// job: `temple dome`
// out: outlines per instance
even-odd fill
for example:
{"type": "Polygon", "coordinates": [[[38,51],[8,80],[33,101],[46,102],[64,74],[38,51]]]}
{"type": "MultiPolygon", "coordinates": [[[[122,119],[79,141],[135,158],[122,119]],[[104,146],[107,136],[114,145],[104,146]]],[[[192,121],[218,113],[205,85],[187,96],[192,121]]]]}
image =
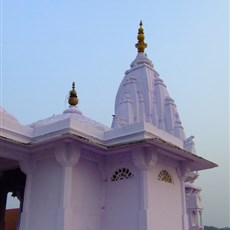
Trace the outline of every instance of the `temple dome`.
{"type": "Polygon", "coordinates": [[[115,101],[115,113],[112,124],[112,128],[117,128],[139,122],[146,122],[151,124],[159,129],[164,131],[171,135],[176,137],[183,141],[185,149],[194,152],[193,142],[192,141],[193,137],[186,139],[184,131],[175,102],[170,96],[167,90],[166,86],[156,70],[155,70],[152,62],[143,51],[138,50],[137,56],[130,66],[131,68],[125,72],[125,75],[119,87],[115,101]]]}
{"type": "Polygon", "coordinates": [[[0,113],[1,121],[3,122],[7,122],[5,121],[10,122],[16,123],[20,124],[19,123],[18,119],[13,116],[13,115],[9,113],[1,106],[0,107],[0,113]]]}
{"type": "Polygon", "coordinates": [[[62,133],[62,130],[64,133],[72,132],[70,133],[78,134],[80,133],[86,137],[93,137],[99,139],[103,137],[105,131],[110,130],[110,128],[95,121],[83,115],[81,111],[77,108],[78,102],[78,98],[77,93],[75,89],[75,85],[74,81],[72,85],[72,89],[69,93],[69,97],[68,100],[69,106],[62,114],[54,115],[50,117],[36,122],[31,124],[30,127],[34,129],[34,137],[40,137],[46,135],[52,135],[52,133],[62,133]]]}
{"type": "Polygon", "coordinates": [[[54,115],[45,119],[41,120],[38,121],[31,124],[30,127],[35,128],[35,129],[39,127],[45,127],[62,121],[72,119],[70,120],[76,121],[83,125],[85,127],[92,127],[97,129],[103,131],[109,130],[110,128],[85,116],[84,116],[80,110],[79,110],[74,106],[70,106],[68,109],[64,110],[65,111],[61,114],[54,115]]]}
{"type": "Polygon", "coordinates": [[[1,117],[0,124],[0,128],[1,136],[10,140],[11,140],[22,143],[30,143],[33,131],[30,127],[27,126],[20,123],[14,116],[7,112],[4,108],[0,106],[0,119],[1,117]]]}

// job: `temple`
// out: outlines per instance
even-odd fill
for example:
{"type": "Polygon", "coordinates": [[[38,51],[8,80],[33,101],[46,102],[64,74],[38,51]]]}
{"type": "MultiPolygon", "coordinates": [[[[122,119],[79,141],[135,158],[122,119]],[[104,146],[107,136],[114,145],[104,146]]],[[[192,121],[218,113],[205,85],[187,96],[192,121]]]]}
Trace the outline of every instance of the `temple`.
{"type": "Polygon", "coordinates": [[[137,56],[125,74],[119,87],[115,101],[115,111],[111,127],[106,126],[87,117],[78,109],[78,95],[74,82],[69,93],[69,107],[60,114],[26,125],[21,124],[17,119],[1,107],[0,142],[0,230],[5,230],[5,214],[7,195],[10,191],[20,202],[20,215],[17,225],[17,230],[118,230],[163,230],[167,229],[180,230],[203,230],[202,215],[203,209],[200,196],[201,188],[197,187],[194,182],[198,176],[198,171],[213,168],[217,165],[197,155],[194,147],[193,136],[186,137],[174,100],[170,97],[165,84],[155,69],[152,62],[145,53],[147,46],[141,21],[137,37],[137,56]]]}

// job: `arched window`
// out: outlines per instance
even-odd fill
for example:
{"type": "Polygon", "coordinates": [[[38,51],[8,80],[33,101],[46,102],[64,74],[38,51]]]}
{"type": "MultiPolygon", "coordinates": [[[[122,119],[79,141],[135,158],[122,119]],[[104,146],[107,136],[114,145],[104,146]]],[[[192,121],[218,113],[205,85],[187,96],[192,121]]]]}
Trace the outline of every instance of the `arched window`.
{"type": "Polygon", "coordinates": [[[169,183],[173,183],[173,180],[171,176],[168,172],[167,170],[161,170],[158,176],[158,180],[163,181],[169,183]]]}
{"type": "Polygon", "coordinates": [[[127,179],[134,177],[134,176],[131,171],[127,168],[121,168],[117,170],[113,173],[113,174],[111,178],[111,181],[116,181],[120,180],[127,179]]]}

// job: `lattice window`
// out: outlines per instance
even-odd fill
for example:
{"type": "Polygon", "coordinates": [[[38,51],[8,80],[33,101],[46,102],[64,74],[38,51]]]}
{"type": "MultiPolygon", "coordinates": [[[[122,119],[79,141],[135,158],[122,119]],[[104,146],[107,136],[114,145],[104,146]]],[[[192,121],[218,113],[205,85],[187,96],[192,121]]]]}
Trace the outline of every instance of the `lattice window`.
{"type": "Polygon", "coordinates": [[[111,181],[116,181],[120,180],[127,179],[134,177],[134,176],[131,171],[127,168],[121,168],[119,169],[113,173],[112,178],[111,176],[111,181]]]}
{"type": "Polygon", "coordinates": [[[169,183],[173,183],[173,180],[171,176],[168,172],[167,170],[161,170],[158,176],[158,180],[163,181],[169,183]]]}

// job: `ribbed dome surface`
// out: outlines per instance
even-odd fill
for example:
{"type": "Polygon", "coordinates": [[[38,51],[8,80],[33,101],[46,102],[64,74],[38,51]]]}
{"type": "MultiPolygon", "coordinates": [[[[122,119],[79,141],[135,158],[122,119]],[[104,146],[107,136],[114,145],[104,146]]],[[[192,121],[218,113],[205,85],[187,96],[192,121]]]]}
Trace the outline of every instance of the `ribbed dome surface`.
{"type": "Polygon", "coordinates": [[[159,76],[153,65],[151,59],[150,61],[145,53],[138,53],[135,60],[131,64],[131,68],[125,72],[125,75],[121,83],[116,96],[115,105],[115,113],[112,125],[112,128],[116,128],[139,122],[147,122],[160,129],[178,138],[182,141],[185,141],[185,148],[191,151],[193,147],[192,137],[188,139],[189,143],[188,144],[185,135],[177,109],[173,99],[171,98],[163,81],[159,76]]]}

